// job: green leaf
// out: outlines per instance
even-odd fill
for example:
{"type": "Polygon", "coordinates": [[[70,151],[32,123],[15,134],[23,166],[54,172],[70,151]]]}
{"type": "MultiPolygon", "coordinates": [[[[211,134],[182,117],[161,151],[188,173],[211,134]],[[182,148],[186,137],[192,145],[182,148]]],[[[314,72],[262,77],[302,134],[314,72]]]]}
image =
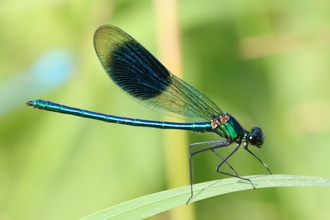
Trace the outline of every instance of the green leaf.
{"type": "MultiPolygon", "coordinates": [[[[191,194],[190,186],[186,186],[178,188],[164,191],[145,196],[122,203],[83,218],[85,220],[116,219],[143,219],[160,213],[182,205],[185,205],[191,194]]],[[[307,186],[330,186],[330,178],[313,177],[286,175],[269,175],[265,176],[250,176],[244,177],[252,180],[257,189],[261,188],[280,187],[307,186]]],[[[193,187],[194,191],[194,195],[190,202],[194,202],[208,198],[224,194],[251,189],[253,189],[250,183],[233,178],[224,179],[196,184],[193,187]]]]}

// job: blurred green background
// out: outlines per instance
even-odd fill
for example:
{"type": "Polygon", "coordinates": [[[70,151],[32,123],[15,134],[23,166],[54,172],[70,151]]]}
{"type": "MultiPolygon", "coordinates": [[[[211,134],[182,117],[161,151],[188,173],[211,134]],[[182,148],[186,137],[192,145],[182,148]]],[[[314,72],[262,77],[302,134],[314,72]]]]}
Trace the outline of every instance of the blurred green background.
{"type": "MultiPolygon", "coordinates": [[[[232,113],[247,130],[256,125],[261,126],[266,138],[262,149],[250,148],[269,166],[273,173],[326,177],[330,177],[330,85],[330,1],[320,0],[284,1],[239,0],[231,1],[192,0],[176,1],[109,1],[1,0],[0,6],[0,219],[76,219],[125,201],[153,193],[189,184],[187,143],[218,139],[215,135],[122,126],[32,109],[25,106],[26,101],[38,98],[95,111],[129,117],[158,120],[176,120],[161,116],[135,103],[113,84],[102,68],[94,51],[92,39],[94,31],[102,24],[114,24],[129,33],[165,64],[170,70],[207,95],[224,110],[232,113]]],[[[330,219],[330,188],[300,188],[258,189],[221,196],[185,206],[150,218],[153,219],[330,219]]],[[[195,182],[226,178],[213,171],[219,160],[212,154],[197,156],[194,164],[195,182]]],[[[267,174],[266,170],[244,150],[240,150],[230,161],[240,175],[267,174]]],[[[223,156],[231,148],[221,151],[223,156]]]]}

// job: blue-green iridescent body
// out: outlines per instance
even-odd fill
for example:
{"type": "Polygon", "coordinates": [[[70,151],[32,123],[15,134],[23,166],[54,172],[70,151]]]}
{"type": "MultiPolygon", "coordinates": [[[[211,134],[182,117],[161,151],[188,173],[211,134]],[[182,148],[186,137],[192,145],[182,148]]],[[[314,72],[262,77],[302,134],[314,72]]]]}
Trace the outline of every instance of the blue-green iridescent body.
{"type": "MultiPolygon", "coordinates": [[[[81,117],[104,121],[104,122],[115,123],[134,126],[148,127],[164,129],[172,129],[187,130],[197,132],[211,132],[215,133],[224,138],[231,141],[241,141],[243,138],[246,142],[250,133],[242,128],[240,124],[236,121],[237,120],[226,112],[222,117],[226,119],[221,123],[217,120],[209,122],[180,123],[170,122],[163,122],[157,121],[136,119],[116,116],[75,108],[55,103],[49,101],[39,100],[28,101],[27,105],[36,108],[44,110],[73,115],[81,117]]],[[[259,145],[263,144],[260,141],[259,145]]]]}
{"type": "MultiPolygon", "coordinates": [[[[224,138],[223,140],[190,144],[189,149],[190,161],[191,187],[193,182],[192,173],[192,165],[191,157],[195,154],[210,150],[215,153],[215,149],[228,146],[234,142],[237,144],[236,148],[227,156],[223,158],[216,153],[222,159],[216,169],[217,172],[237,177],[252,182],[249,180],[239,176],[235,170],[228,164],[227,160],[239,147],[243,141],[244,148],[261,162],[266,168],[270,172],[266,165],[247,148],[249,144],[259,147],[262,145],[264,140],[262,130],[258,127],[252,128],[251,132],[244,130],[234,117],[227,113],[224,113],[215,103],[202,93],[184,81],[174,75],[168,70],[148,51],[140,44],[129,35],[117,27],[109,25],[103,25],[95,31],[94,40],[94,46],[98,57],[103,67],[113,82],[129,96],[139,103],[152,110],[162,114],[178,118],[192,120],[194,123],[182,123],[155,121],[121,117],[71,107],[42,100],[35,100],[27,102],[27,105],[35,108],[108,122],[135,126],[148,127],[164,129],[176,129],[193,131],[198,132],[212,132],[224,138]],[[225,173],[220,171],[220,166],[225,163],[235,172],[235,175],[225,173]],[[197,145],[206,145],[208,144],[212,145],[201,150],[192,151],[193,147],[197,145]]],[[[191,191],[191,199],[193,195],[193,191],[191,191]]]]}

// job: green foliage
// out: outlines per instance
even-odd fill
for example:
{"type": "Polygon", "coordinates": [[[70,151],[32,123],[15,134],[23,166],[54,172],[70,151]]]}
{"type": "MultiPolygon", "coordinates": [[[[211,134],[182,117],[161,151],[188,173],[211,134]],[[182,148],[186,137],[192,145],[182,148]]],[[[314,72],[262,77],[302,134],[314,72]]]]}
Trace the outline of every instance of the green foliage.
{"type": "MultiPolygon", "coordinates": [[[[92,215],[83,218],[83,220],[119,219],[144,219],[179,206],[186,205],[187,201],[191,194],[191,190],[190,186],[186,186],[153,194],[132,200],[101,211],[92,215]]],[[[330,186],[330,179],[328,178],[309,177],[284,175],[270,175],[262,177],[256,176],[244,177],[249,178],[257,185],[257,189],[274,187],[321,186],[330,186]]],[[[195,202],[204,199],[216,196],[245,190],[252,189],[250,183],[245,184],[237,180],[237,178],[229,178],[229,179],[206,182],[194,185],[194,190],[195,194],[193,198],[190,202],[195,202]]]]}

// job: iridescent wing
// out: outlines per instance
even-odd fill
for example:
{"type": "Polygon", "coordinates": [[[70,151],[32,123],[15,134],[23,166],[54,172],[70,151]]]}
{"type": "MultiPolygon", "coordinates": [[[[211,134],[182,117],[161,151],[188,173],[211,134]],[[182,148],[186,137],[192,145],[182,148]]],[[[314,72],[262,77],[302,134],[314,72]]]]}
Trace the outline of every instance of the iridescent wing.
{"type": "Polygon", "coordinates": [[[126,93],[135,100],[144,106],[152,110],[162,114],[178,118],[194,120],[210,120],[217,117],[223,113],[217,105],[202,93],[184,81],[180,79],[171,73],[149,52],[144,47],[122,30],[114,26],[109,25],[105,25],[97,29],[94,35],[94,46],[100,61],[107,73],[113,81],[116,84],[126,93]]]}

